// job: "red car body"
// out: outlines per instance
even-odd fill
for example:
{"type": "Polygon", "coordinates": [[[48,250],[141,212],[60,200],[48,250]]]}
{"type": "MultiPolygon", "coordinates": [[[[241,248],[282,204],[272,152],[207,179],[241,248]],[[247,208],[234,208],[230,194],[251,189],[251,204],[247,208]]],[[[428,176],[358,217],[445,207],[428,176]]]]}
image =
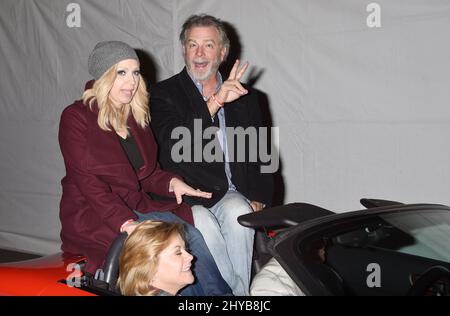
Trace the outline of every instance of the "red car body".
{"type": "Polygon", "coordinates": [[[80,273],[77,267],[85,261],[84,256],[59,253],[57,254],[26,261],[5,263],[0,264],[0,296],[91,296],[95,294],[83,290],[75,286],[70,286],[72,280],[76,280],[80,273]]]}

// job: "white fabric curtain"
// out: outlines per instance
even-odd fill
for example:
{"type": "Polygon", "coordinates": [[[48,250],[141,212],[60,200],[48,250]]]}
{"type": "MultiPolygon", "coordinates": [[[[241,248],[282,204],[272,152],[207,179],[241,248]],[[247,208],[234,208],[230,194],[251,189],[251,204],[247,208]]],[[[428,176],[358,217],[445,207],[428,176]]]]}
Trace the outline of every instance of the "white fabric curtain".
{"type": "Polygon", "coordinates": [[[406,202],[431,202],[450,204],[450,105],[450,38],[450,2],[446,0],[383,0],[373,1],[351,0],[228,0],[93,0],[89,1],[21,0],[3,0],[0,4],[0,63],[2,71],[0,78],[0,248],[16,249],[42,254],[59,251],[59,219],[60,181],[64,174],[64,167],[57,140],[59,117],[63,108],[81,96],[85,82],[90,79],[87,70],[87,57],[96,43],[105,40],[123,40],[139,50],[145,67],[144,74],[151,83],[168,77],[180,71],[184,65],[178,35],[183,21],[193,13],[210,13],[229,23],[236,34],[235,48],[242,59],[250,62],[251,68],[244,81],[260,75],[254,86],[266,94],[273,125],[279,128],[279,151],[282,169],[278,178],[278,200],[285,203],[302,201],[339,211],[358,209],[360,197],[386,198],[406,202]]]}

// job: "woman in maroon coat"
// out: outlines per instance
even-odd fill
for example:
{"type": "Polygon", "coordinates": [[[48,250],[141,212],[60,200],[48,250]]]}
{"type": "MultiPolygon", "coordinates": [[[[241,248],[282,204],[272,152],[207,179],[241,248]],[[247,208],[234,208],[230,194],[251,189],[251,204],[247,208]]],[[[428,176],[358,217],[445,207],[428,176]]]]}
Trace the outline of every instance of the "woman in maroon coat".
{"type": "Polygon", "coordinates": [[[87,258],[86,271],[92,274],[103,265],[106,254],[113,240],[122,232],[132,233],[139,221],[150,219],[174,222],[184,222],[187,233],[187,240],[193,254],[197,260],[194,267],[194,272],[198,282],[181,292],[185,295],[222,295],[232,293],[222,277],[200,233],[192,226],[193,220],[190,208],[182,202],[182,195],[186,195],[210,198],[212,194],[193,189],[183,182],[181,178],[172,173],[161,170],[157,161],[157,147],[149,125],[148,96],[145,83],[139,72],[139,60],[134,50],[126,44],[118,41],[110,41],[98,43],[89,57],[88,66],[89,72],[96,80],[87,84],[82,99],[68,106],[62,113],[59,131],[59,141],[66,168],[66,175],[62,180],[63,192],[60,207],[62,250],[66,252],[84,254],[87,258]],[[148,192],[172,198],[164,201],[150,199],[148,192]]]}

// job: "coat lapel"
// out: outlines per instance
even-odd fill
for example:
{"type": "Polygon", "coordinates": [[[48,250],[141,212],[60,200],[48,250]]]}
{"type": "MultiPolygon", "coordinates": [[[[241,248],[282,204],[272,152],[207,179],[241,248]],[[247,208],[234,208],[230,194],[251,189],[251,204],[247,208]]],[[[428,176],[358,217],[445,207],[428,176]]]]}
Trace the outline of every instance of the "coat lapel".
{"type": "Polygon", "coordinates": [[[97,119],[98,111],[95,106],[93,111],[86,107],[87,124],[88,128],[87,133],[87,151],[88,155],[87,162],[87,168],[92,172],[98,174],[115,174],[118,168],[127,168],[127,166],[132,169],[127,157],[121,146],[117,135],[112,131],[104,131],[98,126],[97,119]]]}
{"type": "Polygon", "coordinates": [[[179,75],[179,83],[182,88],[187,100],[189,100],[189,104],[195,114],[196,112],[196,117],[209,118],[210,121],[210,114],[208,110],[207,106],[201,94],[195,85],[188,73],[186,68],[186,66],[179,75]]]}
{"type": "Polygon", "coordinates": [[[130,175],[134,178],[136,177],[140,180],[150,175],[156,167],[156,155],[157,149],[155,141],[149,127],[143,129],[139,127],[132,116],[129,117],[127,122],[140,153],[144,163],[142,167],[135,173],[120,143],[118,136],[112,131],[108,132],[100,129],[97,122],[98,111],[96,106],[94,112],[87,108],[88,140],[87,150],[88,154],[87,166],[90,171],[96,174],[109,175],[116,175],[124,172],[130,175]]]}
{"type": "Polygon", "coordinates": [[[114,177],[122,186],[126,186],[135,189],[139,187],[137,182],[151,175],[155,169],[157,148],[153,136],[149,127],[143,129],[139,127],[132,116],[128,120],[128,126],[130,127],[131,133],[136,143],[144,163],[142,167],[136,172],[134,170],[127,156],[120,143],[118,136],[113,132],[105,132],[98,127],[97,120],[97,113],[93,112],[88,109],[88,146],[87,150],[88,154],[88,159],[87,164],[89,172],[101,176],[114,177]]]}
{"type": "Polygon", "coordinates": [[[156,162],[157,146],[152,133],[150,127],[143,128],[139,127],[133,117],[130,115],[128,122],[131,132],[136,143],[144,163],[143,165],[137,172],[138,179],[141,180],[145,178],[151,174],[154,170],[156,166],[156,162]]]}

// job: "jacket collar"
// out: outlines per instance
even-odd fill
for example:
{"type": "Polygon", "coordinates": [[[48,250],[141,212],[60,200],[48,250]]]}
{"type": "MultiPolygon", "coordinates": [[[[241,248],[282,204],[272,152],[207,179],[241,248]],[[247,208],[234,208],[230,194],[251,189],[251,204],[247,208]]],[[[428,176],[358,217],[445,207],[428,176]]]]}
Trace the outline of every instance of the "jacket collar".
{"type": "MultiPolygon", "coordinates": [[[[184,69],[180,72],[178,77],[179,83],[185,94],[187,100],[189,100],[189,105],[194,113],[196,113],[196,117],[202,117],[208,121],[211,119],[209,111],[203,97],[187,71],[185,66],[184,69]]],[[[245,96],[231,103],[224,107],[226,122],[227,126],[234,126],[233,123],[236,124],[239,120],[239,110],[237,105],[242,103],[245,96]]]]}
{"type": "Polygon", "coordinates": [[[179,75],[179,82],[186,96],[189,101],[189,104],[192,109],[197,115],[197,117],[202,117],[210,119],[210,114],[207,107],[206,103],[203,98],[203,97],[188,73],[186,67],[185,67],[179,75]]]}

